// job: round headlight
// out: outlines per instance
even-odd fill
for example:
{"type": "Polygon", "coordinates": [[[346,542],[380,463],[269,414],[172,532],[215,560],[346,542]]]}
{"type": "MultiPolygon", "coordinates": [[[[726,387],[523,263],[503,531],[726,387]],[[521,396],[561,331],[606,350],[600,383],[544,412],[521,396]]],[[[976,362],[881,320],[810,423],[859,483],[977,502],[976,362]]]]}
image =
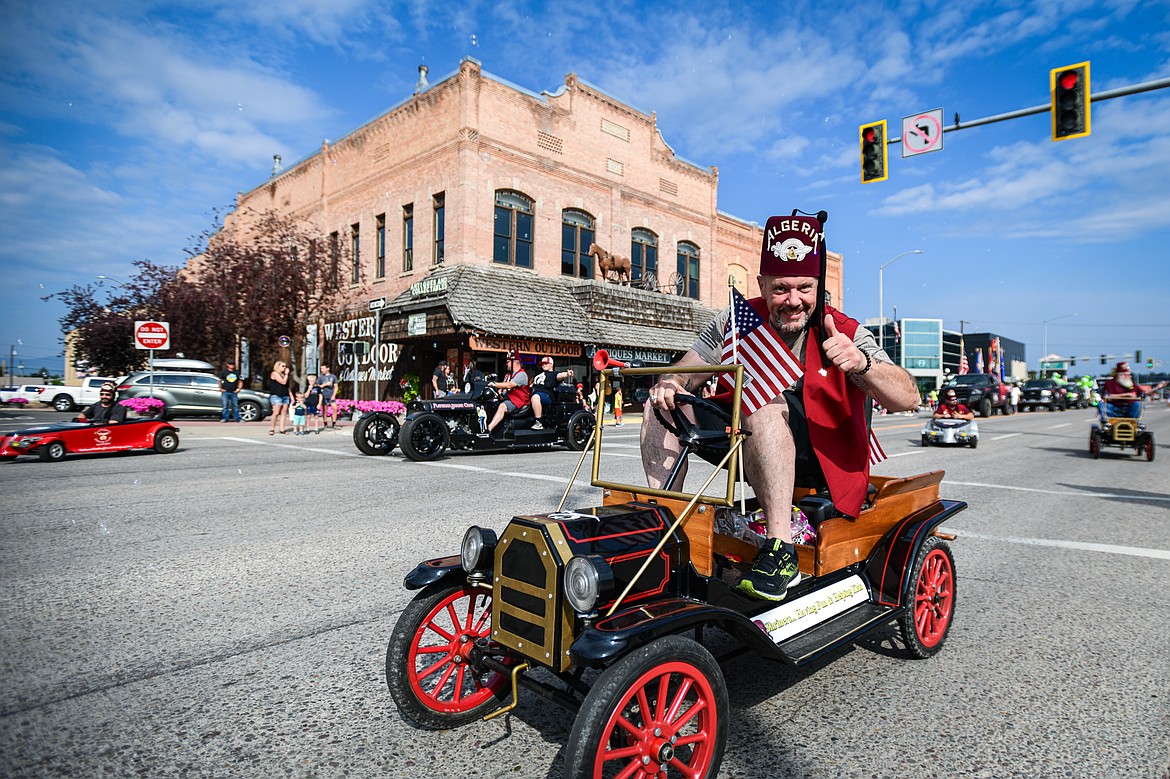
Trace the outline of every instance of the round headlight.
{"type": "Polygon", "coordinates": [[[494,551],[497,541],[497,537],[494,531],[476,526],[471,526],[465,533],[461,547],[461,565],[468,574],[488,570],[493,563],[494,551]]]}
{"type": "Polygon", "coordinates": [[[599,556],[578,556],[570,560],[565,569],[565,592],[569,605],[578,613],[587,613],[592,611],[603,594],[608,594],[613,588],[613,573],[607,562],[599,556]]]}

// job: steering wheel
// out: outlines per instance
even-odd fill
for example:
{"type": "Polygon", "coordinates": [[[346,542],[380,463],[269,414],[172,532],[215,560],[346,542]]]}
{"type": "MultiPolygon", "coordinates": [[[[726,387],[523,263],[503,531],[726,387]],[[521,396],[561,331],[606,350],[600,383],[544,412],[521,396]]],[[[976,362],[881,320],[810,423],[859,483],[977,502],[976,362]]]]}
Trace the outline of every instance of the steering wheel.
{"type": "Polygon", "coordinates": [[[669,411],[671,419],[668,420],[657,406],[653,407],[654,415],[667,431],[678,438],[680,442],[693,448],[708,448],[714,445],[726,443],[730,437],[728,430],[731,424],[731,414],[722,406],[708,399],[684,393],[674,394],[675,407],[669,411]],[[691,405],[696,412],[701,411],[713,416],[723,424],[723,428],[717,429],[705,428],[685,415],[681,406],[691,405]]]}

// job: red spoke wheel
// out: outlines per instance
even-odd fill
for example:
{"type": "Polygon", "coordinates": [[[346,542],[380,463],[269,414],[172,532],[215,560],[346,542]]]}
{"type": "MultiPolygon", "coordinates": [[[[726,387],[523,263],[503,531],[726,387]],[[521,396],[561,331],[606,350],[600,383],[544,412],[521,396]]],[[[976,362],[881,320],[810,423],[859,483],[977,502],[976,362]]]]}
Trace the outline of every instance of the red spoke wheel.
{"type": "Polygon", "coordinates": [[[904,641],[911,654],[918,658],[927,658],[937,653],[941,649],[953,620],[956,592],[956,581],[953,557],[947,543],[935,536],[930,536],[925,541],[917,556],[911,575],[911,588],[906,612],[899,622],[904,641]]]}
{"type": "Polygon", "coordinates": [[[444,729],[474,722],[501,705],[501,699],[508,693],[509,679],[491,671],[477,672],[468,662],[467,654],[477,639],[488,636],[491,628],[491,595],[486,591],[461,584],[457,587],[432,585],[419,593],[403,612],[396,625],[387,649],[386,678],[390,692],[403,716],[417,726],[430,729],[444,729]]]}
{"type": "Polygon", "coordinates": [[[1144,449],[1147,461],[1153,461],[1155,456],[1155,449],[1154,438],[1152,434],[1146,433],[1144,449]]]}
{"type": "Polygon", "coordinates": [[[721,764],[728,724],[728,700],[726,684],[721,671],[711,654],[697,642],[681,636],[667,636],[631,652],[604,672],[585,699],[572,728],[566,749],[564,776],[579,779],[639,779],[675,777],[715,777],[721,764]]]}
{"type": "Polygon", "coordinates": [[[1090,454],[1093,459],[1099,459],[1100,453],[1100,445],[1098,433],[1094,429],[1090,434],[1089,448],[1090,454]]]}

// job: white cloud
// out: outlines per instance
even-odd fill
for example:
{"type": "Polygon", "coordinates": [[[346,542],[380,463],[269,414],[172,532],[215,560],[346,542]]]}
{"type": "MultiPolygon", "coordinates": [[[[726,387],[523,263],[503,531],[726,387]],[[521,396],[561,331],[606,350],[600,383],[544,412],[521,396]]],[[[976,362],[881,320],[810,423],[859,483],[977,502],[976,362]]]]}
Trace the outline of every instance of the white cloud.
{"type": "Polygon", "coordinates": [[[247,48],[228,54],[167,25],[127,24],[125,20],[79,9],[61,15],[53,5],[15,16],[13,69],[19,76],[5,80],[1,94],[7,103],[71,116],[83,124],[108,124],[124,135],[158,145],[188,147],[221,160],[254,161],[258,156],[271,154],[283,145],[273,132],[294,132],[333,113],[316,94],[252,59],[247,48]],[[67,115],[70,102],[78,109],[67,115]]]}

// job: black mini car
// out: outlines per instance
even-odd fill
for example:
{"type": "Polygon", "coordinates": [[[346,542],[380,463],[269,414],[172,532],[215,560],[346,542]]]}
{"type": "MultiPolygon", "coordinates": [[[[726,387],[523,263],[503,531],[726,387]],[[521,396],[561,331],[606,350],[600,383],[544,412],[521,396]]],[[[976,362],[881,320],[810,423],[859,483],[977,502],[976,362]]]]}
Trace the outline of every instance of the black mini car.
{"type": "Polygon", "coordinates": [[[489,434],[486,427],[502,401],[501,394],[488,383],[496,377],[490,375],[482,381],[474,382],[468,392],[451,394],[439,399],[410,401],[405,420],[400,423],[394,415],[378,412],[365,414],[354,428],[354,443],[363,453],[373,455],[389,453],[397,442],[408,459],[426,462],[438,458],[448,449],[475,450],[498,450],[532,448],[547,448],[563,444],[572,450],[581,451],[593,436],[595,417],[578,403],[575,385],[561,384],[554,388],[554,402],[544,408],[540,428],[535,428],[535,417],[530,405],[507,415],[501,425],[489,434]]]}

